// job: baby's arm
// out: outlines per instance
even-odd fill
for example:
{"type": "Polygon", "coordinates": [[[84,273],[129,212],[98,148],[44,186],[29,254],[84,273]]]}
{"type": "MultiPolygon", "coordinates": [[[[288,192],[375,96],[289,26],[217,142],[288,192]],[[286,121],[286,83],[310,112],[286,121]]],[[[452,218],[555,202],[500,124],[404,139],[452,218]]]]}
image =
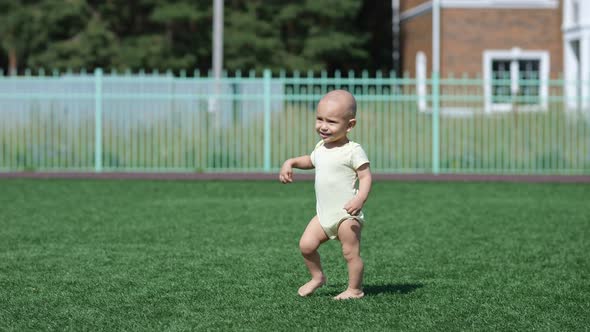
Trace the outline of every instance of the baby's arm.
{"type": "Polygon", "coordinates": [[[369,166],[369,163],[366,163],[357,169],[357,173],[359,180],[359,188],[356,196],[345,205],[344,208],[350,215],[358,215],[367,199],[371,188],[372,181],[372,177],[369,166]]]}
{"type": "Polygon", "coordinates": [[[298,157],[292,158],[285,161],[281,168],[279,178],[282,183],[289,183],[293,182],[293,173],[292,168],[305,169],[312,169],[314,168],[313,164],[309,155],[305,155],[298,157]]]}

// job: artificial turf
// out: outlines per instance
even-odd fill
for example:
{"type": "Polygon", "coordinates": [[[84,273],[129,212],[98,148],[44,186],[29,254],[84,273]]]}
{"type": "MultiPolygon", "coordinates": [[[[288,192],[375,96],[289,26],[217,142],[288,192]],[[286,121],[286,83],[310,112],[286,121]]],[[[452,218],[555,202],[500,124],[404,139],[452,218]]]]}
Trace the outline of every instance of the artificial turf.
{"type": "Polygon", "coordinates": [[[328,242],[320,249],[329,283],[308,298],[299,298],[295,291],[309,278],[297,248],[298,238],[314,211],[313,182],[296,182],[288,186],[273,182],[229,182],[109,180],[5,180],[0,180],[0,330],[12,331],[83,330],[101,331],[130,330],[146,331],[215,330],[287,331],[296,330],[356,331],[415,330],[588,330],[590,323],[590,186],[586,184],[444,183],[376,182],[365,210],[367,221],[363,233],[363,256],[365,263],[365,299],[335,302],[332,297],[347,287],[346,270],[337,241],[328,242]]]}

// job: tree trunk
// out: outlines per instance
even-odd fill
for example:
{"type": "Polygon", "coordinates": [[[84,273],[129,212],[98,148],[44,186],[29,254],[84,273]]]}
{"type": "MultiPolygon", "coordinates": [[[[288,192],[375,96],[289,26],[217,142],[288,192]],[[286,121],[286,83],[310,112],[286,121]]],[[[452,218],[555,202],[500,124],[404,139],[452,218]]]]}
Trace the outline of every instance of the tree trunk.
{"type": "Polygon", "coordinates": [[[17,49],[11,48],[8,51],[9,68],[8,73],[11,76],[16,76],[17,74],[17,70],[18,62],[16,50],[17,49]]]}

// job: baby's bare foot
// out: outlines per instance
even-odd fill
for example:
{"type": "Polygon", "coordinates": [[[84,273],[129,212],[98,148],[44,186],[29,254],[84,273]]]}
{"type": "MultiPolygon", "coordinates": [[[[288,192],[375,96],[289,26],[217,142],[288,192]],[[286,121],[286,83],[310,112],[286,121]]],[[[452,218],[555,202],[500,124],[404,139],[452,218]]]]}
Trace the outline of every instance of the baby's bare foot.
{"type": "Polygon", "coordinates": [[[300,296],[304,297],[310,295],[317,289],[323,286],[326,282],[326,279],[327,278],[323,277],[319,280],[313,279],[308,282],[299,288],[298,293],[300,296]]]}
{"type": "Polygon", "coordinates": [[[363,297],[364,297],[364,293],[362,290],[348,289],[343,292],[335,297],[333,298],[336,300],[359,299],[363,297]]]}

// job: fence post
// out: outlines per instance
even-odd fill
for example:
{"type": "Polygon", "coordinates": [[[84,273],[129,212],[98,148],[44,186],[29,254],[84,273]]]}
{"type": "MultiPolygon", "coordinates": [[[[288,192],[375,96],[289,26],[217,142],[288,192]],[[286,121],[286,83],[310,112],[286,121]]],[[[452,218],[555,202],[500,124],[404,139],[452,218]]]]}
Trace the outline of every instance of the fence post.
{"type": "Polygon", "coordinates": [[[432,172],[434,175],[438,175],[440,171],[440,144],[439,137],[440,139],[439,130],[440,118],[439,114],[440,108],[440,92],[439,88],[440,82],[439,72],[435,71],[432,74],[432,172]]]}
{"type": "Polygon", "coordinates": [[[95,172],[102,172],[102,106],[103,102],[102,89],[102,80],[103,72],[101,68],[96,68],[94,72],[95,86],[95,157],[94,155],[95,172]]]}
{"type": "Polygon", "coordinates": [[[263,74],[264,96],[264,171],[268,173],[271,169],[271,72],[269,69],[265,69],[263,74]]]}

